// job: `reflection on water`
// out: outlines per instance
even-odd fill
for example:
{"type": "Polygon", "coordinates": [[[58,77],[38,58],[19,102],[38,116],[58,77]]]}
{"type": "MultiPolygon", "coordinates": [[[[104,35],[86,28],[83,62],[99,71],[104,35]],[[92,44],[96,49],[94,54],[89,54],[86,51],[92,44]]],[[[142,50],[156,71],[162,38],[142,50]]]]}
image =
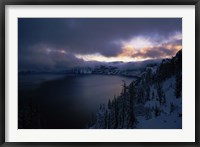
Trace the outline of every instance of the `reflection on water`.
{"type": "Polygon", "coordinates": [[[87,123],[90,118],[92,113],[99,107],[99,104],[106,103],[116,95],[119,95],[121,91],[122,80],[126,81],[127,84],[129,84],[135,79],[131,78],[117,76],[97,75],[72,76],[60,75],[46,75],[20,75],[19,78],[19,128],[37,128],[60,129],[76,129],[85,128],[87,123]],[[30,119],[29,125],[26,122],[30,119]]]}

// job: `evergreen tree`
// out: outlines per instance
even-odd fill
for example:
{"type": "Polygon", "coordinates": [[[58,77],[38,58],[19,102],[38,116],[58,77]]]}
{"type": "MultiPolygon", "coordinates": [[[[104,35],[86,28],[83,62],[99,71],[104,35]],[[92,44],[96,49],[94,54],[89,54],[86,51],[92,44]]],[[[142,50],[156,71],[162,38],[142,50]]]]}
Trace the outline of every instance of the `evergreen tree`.
{"type": "Polygon", "coordinates": [[[175,79],[176,77],[175,81],[176,79],[175,84],[175,94],[176,98],[177,98],[181,97],[182,93],[182,75],[183,74],[180,73],[176,74],[176,75],[175,79]]]}
{"type": "Polygon", "coordinates": [[[162,88],[160,83],[157,83],[157,88],[158,98],[160,105],[167,103],[166,102],[165,94],[162,88]]]}
{"type": "Polygon", "coordinates": [[[152,91],[152,95],[151,99],[154,99],[155,98],[154,93],[154,91],[152,91]]]}
{"type": "Polygon", "coordinates": [[[160,109],[156,106],[154,110],[155,115],[156,117],[160,115],[160,109]]]}
{"type": "Polygon", "coordinates": [[[108,105],[108,109],[111,109],[111,102],[109,98],[108,105]]]}

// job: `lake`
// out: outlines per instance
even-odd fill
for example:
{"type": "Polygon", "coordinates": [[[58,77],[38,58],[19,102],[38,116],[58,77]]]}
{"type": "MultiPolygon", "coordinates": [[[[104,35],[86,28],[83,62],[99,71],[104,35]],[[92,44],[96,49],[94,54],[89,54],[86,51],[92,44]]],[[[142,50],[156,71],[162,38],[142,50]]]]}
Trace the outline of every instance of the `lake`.
{"type": "Polygon", "coordinates": [[[86,128],[87,124],[91,118],[92,114],[96,111],[101,104],[107,104],[109,99],[113,99],[115,95],[117,96],[121,93],[123,81],[122,80],[126,81],[127,85],[131,83],[135,79],[130,77],[115,76],[111,75],[84,75],[80,76],[70,75],[34,74],[32,75],[19,75],[18,90],[18,96],[19,128],[24,129],[38,128],[47,129],[81,129],[86,128]]]}

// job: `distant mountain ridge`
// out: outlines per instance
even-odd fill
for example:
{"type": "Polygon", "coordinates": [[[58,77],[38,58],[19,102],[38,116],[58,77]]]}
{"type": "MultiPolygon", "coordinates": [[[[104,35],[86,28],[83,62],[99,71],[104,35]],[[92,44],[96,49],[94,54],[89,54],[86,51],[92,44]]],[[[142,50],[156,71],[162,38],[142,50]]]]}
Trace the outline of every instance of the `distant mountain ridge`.
{"type": "Polygon", "coordinates": [[[19,74],[23,75],[30,74],[65,74],[84,75],[94,74],[103,75],[115,75],[128,76],[137,77],[138,73],[139,73],[143,70],[145,66],[151,62],[151,64],[156,64],[161,60],[159,59],[155,60],[150,60],[138,62],[130,62],[126,63],[120,62],[102,63],[97,63],[92,66],[90,66],[90,64],[80,67],[75,67],[67,69],[48,71],[50,70],[19,70],[19,74]]]}

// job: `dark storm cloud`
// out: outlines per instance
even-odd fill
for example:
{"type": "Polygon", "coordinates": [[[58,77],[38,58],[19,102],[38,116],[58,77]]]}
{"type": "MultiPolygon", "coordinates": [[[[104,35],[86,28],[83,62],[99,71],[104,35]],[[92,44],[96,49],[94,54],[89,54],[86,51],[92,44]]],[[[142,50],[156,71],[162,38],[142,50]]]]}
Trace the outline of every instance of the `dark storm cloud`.
{"type": "Polygon", "coordinates": [[[175,32],[182,32],[182,19],[172,18],[138,19],[134,18],[108,19],[104,18],[98,19],[92,18],[94,19],[79,18],[71,19],[61,19],[25,18],[19,18],[18,21],[19,57],[19,66],[22,67],[43,66],[50,68],[61,66],[65,67],[73,64],[77,64],[78,60],[74,56],[74,54],[87,54],[100,53],[103,55],[108,57],[115,56],[121,52],[121,47],[116,41],[129,39],[135,36],[141,35],[151,37],[159,42],[159,39],[164,39],[168,37],[175,32]],[[51,56],[46,54],[47,49],[54,50],[64,50],[69,54],[64,54],[58,51],[57,53],[53,54],[51,56]],[[58,53],[60,55],[65,57],[58,57],[58,53]]]}
{"type": "Polygon", "coordinates": [[[19,62],[20,68],[21,70],[25,69],[28,70],[35,69],[33,70],[47,71],[65,69],[81,65],[83,61],[79,59],[78,59],[72,54],[68,53],[63,50],[49,50],[46,46],[42,45],[38,45],[28,48],[30,54],[27,54],[27,57],[25,54],[21,56],[19,54],[19,62]]]}

